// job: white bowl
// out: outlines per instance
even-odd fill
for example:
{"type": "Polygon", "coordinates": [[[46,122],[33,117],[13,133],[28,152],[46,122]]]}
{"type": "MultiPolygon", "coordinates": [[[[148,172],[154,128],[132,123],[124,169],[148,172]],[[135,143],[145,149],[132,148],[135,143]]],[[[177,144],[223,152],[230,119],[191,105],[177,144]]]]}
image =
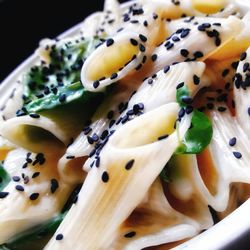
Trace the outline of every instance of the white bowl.
{"type": "MultiPolygon", "coordinates": [[[[186,242],[174,248],[174,250],[209,250],[226,249],[226,247],[230,247],[231,243],[236,241],[245,233],[249,233],[250,227],[250,198],[248,200],[228,216],[224,219],[209,229],[186,242]]],[[[0,86],[0,107],[6,102],[11,94],[13,87],[21,74],[28,69],[35,63],[38,61],[38,57],[34,54],[26,60],[19,66],[4,80],[0,86]]],[[[58,36],[59,39],[68,37],[78,33],[82,23],[79,23],[65,32],[58,36]]],[[[246,4],[247,0],[241,0],[239,1],[246,4]]],[[[246,249],[250,249],[250,245],[243,248],[246,249]]],[[[127,3],[122,6],[126,7],[127,3]]],[[[242,246],[241,248],[236,249],[242,250],[242,246]]],[[[248,4],[250,5],[250,1],[248,4]]]]}

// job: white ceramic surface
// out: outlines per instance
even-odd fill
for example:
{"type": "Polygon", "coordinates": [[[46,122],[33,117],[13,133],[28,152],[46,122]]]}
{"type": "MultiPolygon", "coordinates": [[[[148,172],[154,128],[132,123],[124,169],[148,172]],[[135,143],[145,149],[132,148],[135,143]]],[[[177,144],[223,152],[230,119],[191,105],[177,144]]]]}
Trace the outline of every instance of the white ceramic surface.
{"type": "MultiPolygon", "coordinates": [[[[229,245],[233,241],[240,237],[243,233],[250,230],[250,198],[242,205],[231,214],[227,217],[208,230],[203,233],[184,243],[173,249],[175,250],[214,250],[221,249],[229,245]]],[[[4,80],[0,86],[0,107],[6,102],[9,97],[16,82],[22,73],[32,65],[37,62],[38,58],[36,55],[32,55],[26,60],[18,67],[4,80]]],[[[58,36],[59,39],[64,38],[78,33],[82,23],[77,24],[77,25],[58,36]]],[[[241,2],[241,5],[250,9],[250,0],[238,0],[238,2],[241,2]]],[[[124,8],[125,6],[128,4],[124,4],[124,8]]]]}

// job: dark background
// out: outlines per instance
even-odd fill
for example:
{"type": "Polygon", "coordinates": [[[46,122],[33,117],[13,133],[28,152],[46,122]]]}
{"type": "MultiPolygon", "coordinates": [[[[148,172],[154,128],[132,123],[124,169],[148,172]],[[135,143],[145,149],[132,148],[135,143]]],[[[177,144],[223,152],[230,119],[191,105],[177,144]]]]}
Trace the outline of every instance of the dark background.
{"type": "Polygon", "coordinates": [[[46,37],[53,38],[69,28],[82,21],[84,17],[93,12],[102,9],[104,0],[69,0],[71,1],[57,0],[0,0],[0,82],[10,73],[36,49],[40,40],[46,37]]]}
{"type": "MultiPolygon", "coordinates": [[[[53,38],[73,26],[82,21],[84,17],[93,12],[98,10],[102,10],[104,0],[72,0],[68,1],[58,0],[0,0],[0,82],[10,73],[36,49],[40,40],[44,37],[53,38]]],[[[223,250],[244,250],[250,249],[250,232],[247,232],[239,241],[235,242],[223,250]]]]}

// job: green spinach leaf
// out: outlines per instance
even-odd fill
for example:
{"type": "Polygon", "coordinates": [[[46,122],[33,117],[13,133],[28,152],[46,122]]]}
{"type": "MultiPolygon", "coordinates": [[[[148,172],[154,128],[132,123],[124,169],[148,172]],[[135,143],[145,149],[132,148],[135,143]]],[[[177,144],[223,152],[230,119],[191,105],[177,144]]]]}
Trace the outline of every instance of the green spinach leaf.
{"type": "Polygon", "coordinates": [[[7,186],[10,181],[11,180],[9,175],[2,165],[0,161],[0,191],[1,191],[7,186]]]}
{"type": "MultiPolygon", "coordinates": [[[[212,125],[211,122],[207,116],[203,113],[199,111],[194,109],[192,113],[191,126],[186,133],[184,138],[181,143],[181,144],[176,151],[176,154],[196,154],[201,152],[208,146],[211,141],[213,133],[212,125]]],[[[189,91],[186,85],[184,85],[184,86],[178,89],[177,90],[176,95],[176,99],[180,106],[186,108],[187,106],[182,100],[183,97],[189,96],[189,91]]]]}

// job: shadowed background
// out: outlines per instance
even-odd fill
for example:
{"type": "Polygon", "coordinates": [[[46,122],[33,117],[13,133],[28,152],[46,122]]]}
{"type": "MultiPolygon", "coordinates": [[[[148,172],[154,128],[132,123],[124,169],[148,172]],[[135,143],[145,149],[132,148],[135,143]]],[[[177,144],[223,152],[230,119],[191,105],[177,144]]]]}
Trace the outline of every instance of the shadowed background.
{"type": "MultiPolygon", "coordinates": [[[[34,51],[38,46],[39,41],[43,38],[53,38],[73,26],[82,21],[86,16],[95,11],[102,10],[104,0],[72,0],[68,1],[56,0],[0,0],[0,83],[10,73],[23,61],[34,52],[34,51]]],[[[234,242],[229,246],[223,249],[225,250],[250,250],[250,230],[236,242],[234,242]]],[[[120,2],[125,2],[124,0],[120,2]]]]}
{"type": "Polygon", "coordinates": [[[53,38],[74,25],[82,21],[84,17],[93,12],[102,9],[104,0],[92,0],[88,1],[84,0],[72,0],[68,1],[56,0],[0,0],[0,82],[10,73],[36,49],[40,40],[46,37],[53,38]]]}

